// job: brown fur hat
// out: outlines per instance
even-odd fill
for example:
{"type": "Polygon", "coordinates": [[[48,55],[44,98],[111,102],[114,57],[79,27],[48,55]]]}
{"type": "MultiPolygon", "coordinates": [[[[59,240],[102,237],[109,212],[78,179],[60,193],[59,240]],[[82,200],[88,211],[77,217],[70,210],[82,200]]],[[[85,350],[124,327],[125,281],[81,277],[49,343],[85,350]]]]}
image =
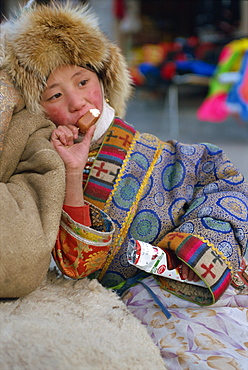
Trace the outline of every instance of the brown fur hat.
{"type": "Polygon", "coordinates": [[[119,48],[108,40],[104,34],[100,31],[96,17],[85,4],[80,6],[68,2],[64,4],[53,2],[48,5],[34,5],[29,8],[23,8],[20,15],[16,19],[5,22],[1,28],[2,38],[1,45],[0,68],[5,70],[10,76],[14,84],[22,93],[27,107],[30,111],[38,114],[42,112],[39,102],[49,74],[56,68],[62,65],[76,65],[89,68],[95,71],[103,82],[105,94],[113,108],[120,117],[124,115],[127,101],[131,93],[131,81],[127,66],[119,48]]]}

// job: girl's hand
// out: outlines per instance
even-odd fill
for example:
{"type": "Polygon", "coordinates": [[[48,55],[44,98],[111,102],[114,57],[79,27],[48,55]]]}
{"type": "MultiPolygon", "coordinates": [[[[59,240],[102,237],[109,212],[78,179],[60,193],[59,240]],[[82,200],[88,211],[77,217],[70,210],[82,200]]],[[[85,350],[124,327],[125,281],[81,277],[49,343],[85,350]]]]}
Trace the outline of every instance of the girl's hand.
{"type": "Polygon", "coordinates": [[[180,275],[183,280],[187,279],[187,280],[196,282],[200,280],[200,279],[197,274],[195,274],[193,270],[189,268],[186,264],[182,262],[181,272],[180,275]]]}
{"type": "Polygon", "coordinates": [[[82,141],[82,142],[74,144],[74,142],[78,137],[78,127],[71,125],[66,126],[58,126],[52,133],[50,140],[55,149],[60,156],[64,162],[67,170],[77,170],[81,171],[83,170],[88,159],[88,155],[91,141],[95,129],[95,125],[89,128],[82,141]]]}
{"type": "Polygon", "coordinates": [[[78,137],[78,128],[72,125],[67,126],[58,126],[52,133],[51,138],[51,142],[57,152],[64,162],[66,169],[66,189],[64,201],[65,205],[76,207],[80,207],[84,205],[84,198],[82,186],[83,170],[87,162],[90,145],[93,134],[95,129],[95,125],[90,128],[85,135],[82,141],[78,143],[73,143],[78,137]]]}

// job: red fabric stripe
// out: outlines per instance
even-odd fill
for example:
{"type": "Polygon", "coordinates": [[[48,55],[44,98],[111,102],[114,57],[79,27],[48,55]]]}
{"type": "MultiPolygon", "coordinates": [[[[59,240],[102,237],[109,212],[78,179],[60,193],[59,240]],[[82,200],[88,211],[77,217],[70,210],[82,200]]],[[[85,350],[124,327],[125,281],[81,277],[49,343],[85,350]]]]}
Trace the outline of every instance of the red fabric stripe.
{"type": "Polygon", "coordinates": [[[196,249],[198,249],[203,242],[199,239],[193,236],[191,237],[190,237],[180,249],[180,257],[183,257],[185,260],[186,261],[190,260],[191,258],[194,254],[196,249]]]}
{"type": "Polygon", "coordinates": [[[91,184],[91,185],[87,190],[87,196],[91,196],[95,197],[99,199],[99,202],[102,198],[102,200],[106,200],[109,195],[109,194],[111,191],[111,189],[108,189],[100,185],[98,185],[94,183],[95,184],[91,184]],[[101,194],[101,199],[99,198],[99,194],[101,194]]]}
{"type": "Polygon", "coordinates": [[[124,159],[126,155],[126,151],[120,150],[116,150],[116,148],[110,147],[108,147],[104,146],[104,150],[101,151],[101,154],[106,155],[108,155],[120,158],[120,159],[124,159]]]}

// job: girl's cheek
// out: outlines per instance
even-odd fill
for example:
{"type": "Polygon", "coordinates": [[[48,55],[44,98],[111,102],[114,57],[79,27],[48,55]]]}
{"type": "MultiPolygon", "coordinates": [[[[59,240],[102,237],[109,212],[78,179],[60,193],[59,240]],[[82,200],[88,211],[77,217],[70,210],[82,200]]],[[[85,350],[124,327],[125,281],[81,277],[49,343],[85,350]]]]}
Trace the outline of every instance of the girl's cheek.
{"type": "Polygon", "coordinates": [[[96,107],[102,112],[103,107],[102,100],[102,95],[101,91],[97,90],[92,96],[92,99],[91,100],[96,107]]]}
{"type": "Polygon", "coordinates": [[[65,119],[65,115],[64,115],[62,110],[54,107],[51,109],[46,110],[47,115],[52,122],[57,126],[61,125],[65,125],[66,124],[65,119]]]}

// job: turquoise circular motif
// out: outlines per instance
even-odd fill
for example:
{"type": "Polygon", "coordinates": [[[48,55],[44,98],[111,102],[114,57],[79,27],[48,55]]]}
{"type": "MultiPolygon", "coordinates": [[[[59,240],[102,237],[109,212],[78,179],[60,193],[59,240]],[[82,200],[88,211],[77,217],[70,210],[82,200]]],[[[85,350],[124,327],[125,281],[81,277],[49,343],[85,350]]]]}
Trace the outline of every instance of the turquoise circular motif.
{"type": "Polygon", "coordinates": [[[193,146],[184,144],[184,146],[183,144],[180,148],[181,153],[185,155],[193,155],[195,152],[195,147],[193,146]]]}
{"type": "Polygon", "coordinates": [[[226,258],[227,256],[227,258],[231,256],[233,252],[233,250],[232,246],[229,242],[225,241],[221,241],[223,242],[219,243],[218,247],[219,251],[223,253],[226,258]]]}
{"type": "Polygon", "coordinates": [[[164,200],[165,202],[164,195],[162,192],[157,192],[154,196],[154,200],[155,204],[159,206],[160,207],[164,205],[164,200]]]}
{"type": "Polygon", "coordinates": [[[185,222],[184,224],[179,227],[179,231],[185,233],[193,233],[194,231],[194,224],[191,222],[185,222]]]}
{"type": "Polygon", "coordinates": [[[125,210],[129,210],[135,200],[137,192],[138,192],[140,185],[138,180],[132,175],[127,175],[126,177],[125,175],[117,188],[115,195],[114,193],[113,202],[114,204],[121,209],[125,210]]]}
{"type": "Polygon", "coordinates": [[[231,229],[231,225],[227,222],[222,221],[213,219],[214,218],[207,217],[201,219],[202,224],[206,229],[210,229],[221,233],[228,233],[232,231],[231,229]]]}
{"type": "Polygon", "coordinates": [[[150,144],[157,144],[158,142],[158,138],[155,136],[149,133],[142,133],[141,136],[141,141],[143,138],[143,141],[145,141],[150,144]]]}
{"type": "Polygon", "coordinates": [[[210,216],[213,210],[213,208],[208,206],[209,207],[205,207],[201,208],[199,212],[198,213],[198,217],[201,217],[199,218],[203,217],[210,216]]]}
{"type": "Polygon", "coordinates": [[[204,163],[202,167],[202,169],[205,173],[209,173],[214,170],[215,164],[214,166],[214,162],[210,161],[208,161],[204,163]]]}
{"type": "Polygon", "coordinates": [[[162,183],[164,187],[165,190],[169,191],[181,185],[185,177],[185,169],[182,163],[178,161],[173,164],[168,164],[170,165],[166,166],[162,173],[162,183]]]}
{"type": "Polygon", "coordinates": [[[161,225],[160,221],[157,215],[153,211],[149,210],[145,210],[140,212],[135,216],[130,228],[130,233],[131,237],[135,239],[140,240],[147,242],[152,242],[157,236],[160,231],[161,225]]]}
{"type": "Polygon", "coordinates": [[[194,192],[193,186],[189,185],[187,185],[186,188],[186,195],[188,200],[191,200],[193,196],[193,192],[194,192]]]}
{"type": "Polygon", "coordinates": [[[217,201],[217,204],[229,214],[237,219],[241,221],[247,221],[248,219],[248,212],[246,204],[241,200],[236,197],[228,196],[222,198],[217,201]]]}
{"type": "Polygon", "coordinates": [[[218,192],[218,185],[215,183],[211,183],[213,184],[209,184],[205,186],[203,190],[204,194],[209,194],[218,192]]]}
{"type": "Polygon", "coordinates": [[[149,168],[149,164],[147,159],[144,155],[137,152],[136,152],[132,154],[131,159],[132,160],[136,162],[139,167],[145,170],[147,170],[149,168]]]}
{"type": "Polygon", "coordinates": [[[125,267],[130,267],[130,264],[127,258],[127,251],[125,250],[126,251],[119,256],[119,261],[122,267],[127,268],[125,267]]]}
{"type": "Polygon", "coordinates": [[[241,228],[238,228],[234,229],[235,238],[236,237],[238,241],[242,241],[245,237],[245,233],[243,229],[241,228]]]}

